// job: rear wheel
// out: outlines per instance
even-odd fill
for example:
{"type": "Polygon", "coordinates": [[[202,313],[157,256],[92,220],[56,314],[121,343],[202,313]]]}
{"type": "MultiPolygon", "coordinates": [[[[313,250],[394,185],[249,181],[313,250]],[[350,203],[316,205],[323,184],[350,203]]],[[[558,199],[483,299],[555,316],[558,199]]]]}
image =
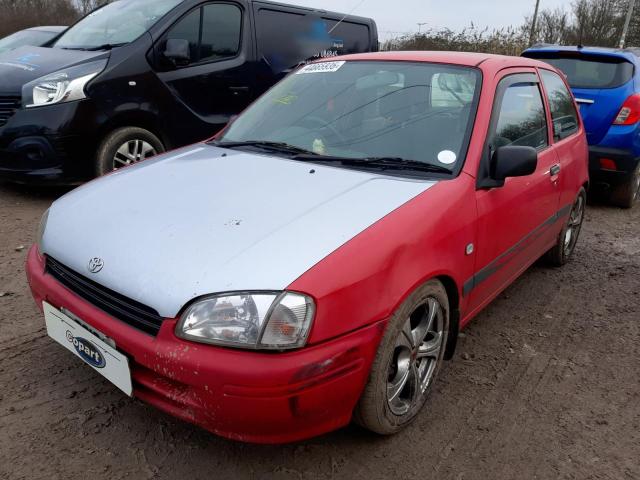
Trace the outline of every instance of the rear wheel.
{"type": "Polygon", "coordinates": [[[446,292],[442,284],[436,280],[431,280],[412,294],[395,313],[390,320],[373,364],[368,382],[354,414],[354,420],[363,427],[380,434],[393,434],[408,425],[420,411],[427,398],[443,360],[449,327],[449,305],[446,292]]]}
{"type": "Polygon", "coordinates": [[[586,191],[582,187],[573,205],[568,219],[559,236],[557,244],[552,249],[547,252],[546,257],[549,262],[555,266],[561,266],[567,263],[574,251],[581,229],[583,223],[586,203],[586,191]]]}
{"type": "Polygon", "coordinates": [[[136,127],[126,127],[115,130],[106,136],[99,147],[96,160],[96,168],[95,172],[98,177],[112,171],[152,157],[165,151],[163,144],[155,135],[144,129],[136,127]]]}
{"type": "Polygon", "coordinates": [[[618,186],[612,191],[611,202],[616,205],[625,208],[632,208],[640,199],[640,162],[636,169],[629,179],[623,184],[618,186]]]}

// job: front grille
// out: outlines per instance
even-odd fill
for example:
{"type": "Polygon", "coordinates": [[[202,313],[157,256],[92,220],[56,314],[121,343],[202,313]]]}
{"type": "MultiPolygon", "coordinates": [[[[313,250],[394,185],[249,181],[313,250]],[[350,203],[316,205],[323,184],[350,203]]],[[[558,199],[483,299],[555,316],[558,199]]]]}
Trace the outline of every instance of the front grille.
{"type": "Polygon", "coordinates": [[[88,302],[117,319],[148,334],[156,336],[164,319],[154,309],[104,287],[79,274],[50,257],[46,257],[46,272],[52,276],[70,290],[88,302]]]}
{"type": "Polygon", "coordinates": [[[0,96],[0,127],[4,126],[7,122],[15,113],[19,109],[21,105],[21,96],[0,96]]]}

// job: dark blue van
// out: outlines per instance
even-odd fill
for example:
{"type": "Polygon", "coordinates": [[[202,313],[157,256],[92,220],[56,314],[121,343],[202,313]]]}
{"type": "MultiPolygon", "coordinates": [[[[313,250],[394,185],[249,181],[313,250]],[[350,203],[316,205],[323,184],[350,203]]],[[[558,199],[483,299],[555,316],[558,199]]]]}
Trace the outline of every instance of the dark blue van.
{"type": "Polygon", "coordinates": [[[590,47],[569,47],[553,45],[537,45],[525,51],[522,56],[539,59],[553,65],[565,73],[578,103],[584,122],[590,147],[590,176],[593,185],[606,187],[610,191],[612,202],[623,207],[631,208],[640,198],[640,48],[618,49],[590,47]]]}
{"type": "Polygon", "coordinates": [[[378,50],[377,30],[373,20],[306,8],[255,0],[117,0],[91,13],[71,27],[48,48],[24,47],[0,55],[0,177],[21,182],[80,182],[165,151],[210,137],[253,100],[294,68],[316,58],[378,50]]]}

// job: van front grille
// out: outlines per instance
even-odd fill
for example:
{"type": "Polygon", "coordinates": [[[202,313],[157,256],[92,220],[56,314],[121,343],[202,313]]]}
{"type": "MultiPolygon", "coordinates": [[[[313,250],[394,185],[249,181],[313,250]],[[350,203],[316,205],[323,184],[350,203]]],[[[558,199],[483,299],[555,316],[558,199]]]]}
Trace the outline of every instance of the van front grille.
{"type": "Polygon", "coordinates": [[[4,126],[8,121],[16,112],[20,108],[21,104],[21,97],[17,96],[0,96],[0,127],[4,126]]]}

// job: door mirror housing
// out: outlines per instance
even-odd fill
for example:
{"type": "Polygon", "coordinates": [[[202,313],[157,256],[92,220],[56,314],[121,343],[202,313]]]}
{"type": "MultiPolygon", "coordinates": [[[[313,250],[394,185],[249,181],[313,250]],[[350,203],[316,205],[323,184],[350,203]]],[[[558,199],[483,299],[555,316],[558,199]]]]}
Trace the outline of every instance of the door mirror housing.
{"type": "Polygon", "coordinates": [[[489,177],[479,183],[479,188],[495,188],[504,186],[506,178],[513,177],[520,177],[530,175],[534,173],[537,167],[538,153],[535,148],[527,146],[517,146],[510,145],[500,147],[494,152],[490,160],[489,177]]]}
{"type": "Polygon", "coordinates": [[[189,41],[182,39],[169,39],[166,43],[164,54],[164,57],[176,66],[181,66],[188,65],[191,61],[189,41]]]}

